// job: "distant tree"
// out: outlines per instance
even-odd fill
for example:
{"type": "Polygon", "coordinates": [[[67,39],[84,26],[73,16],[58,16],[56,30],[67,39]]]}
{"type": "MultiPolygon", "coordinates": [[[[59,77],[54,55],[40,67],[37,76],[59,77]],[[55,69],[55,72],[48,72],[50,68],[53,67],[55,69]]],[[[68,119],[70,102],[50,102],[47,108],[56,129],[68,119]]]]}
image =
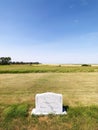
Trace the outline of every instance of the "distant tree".
{"type": "Polygon", "coordinates": [[[7,65],[11,63],[11,57],[0,57],[0,64],[3,65],[7,65]]]}

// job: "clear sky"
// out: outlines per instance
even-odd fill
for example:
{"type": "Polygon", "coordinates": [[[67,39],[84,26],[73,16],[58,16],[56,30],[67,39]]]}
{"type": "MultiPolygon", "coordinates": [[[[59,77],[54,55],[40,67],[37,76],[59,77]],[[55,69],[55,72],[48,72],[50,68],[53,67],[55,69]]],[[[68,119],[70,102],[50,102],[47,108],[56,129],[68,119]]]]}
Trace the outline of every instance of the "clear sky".
{"type": "Polygon", "coordinates": [[[6,56],[10,56],[12,59],[12,61],[30,61],[32,62],[37,61],[43,63],[49,63],[53,64],[58,63],[58,64],[71,63],[98,63],[98,0],[0,0],[0,57],[6,56]]]}

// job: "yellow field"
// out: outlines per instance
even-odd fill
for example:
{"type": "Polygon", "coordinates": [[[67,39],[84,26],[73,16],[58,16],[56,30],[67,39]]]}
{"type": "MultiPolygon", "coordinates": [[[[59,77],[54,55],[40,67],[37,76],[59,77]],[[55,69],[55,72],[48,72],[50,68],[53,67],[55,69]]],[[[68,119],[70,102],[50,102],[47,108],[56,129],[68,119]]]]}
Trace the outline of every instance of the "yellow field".
{"type": "Polygon", "coordinates": [[[37,73],[19,74],[0,74],[0,104],[12,104],[16,103],[29,102],[30,104],[34,104],[35,102],[35,96],[37,93],[41,93],[49,91],[50,92],[52,92],[61,93],[63,96],[64,105],[73,106],[87,105],[91,105],[93,104],[98,105],[98,72],[90,73],[92,72],[88,73],[80,72],[82,73],[37,73]]]}

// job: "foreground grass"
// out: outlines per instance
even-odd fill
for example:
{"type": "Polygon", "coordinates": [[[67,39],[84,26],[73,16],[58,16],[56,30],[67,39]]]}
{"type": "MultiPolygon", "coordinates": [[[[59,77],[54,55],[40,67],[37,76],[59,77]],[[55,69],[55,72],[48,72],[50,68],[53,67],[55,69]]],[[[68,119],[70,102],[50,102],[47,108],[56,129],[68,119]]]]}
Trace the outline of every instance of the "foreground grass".
{"type": "Polygon", "coordinates": [[[60,72],[64,73],[69,72],[98,72],[98,66],[82,66],[78,65],[74,66],[76,65],[72,66],[74,65],[70,66],[58,65],[0,65],[0,73],[38,73],[53,72],[60,72]]]}
{"type": "Polygon", "coordinates": [[[0,123],[0,130],[98,130],[98,106],[84,107],[70,107],[67,112],[69,113],[66,115],[56,115],[40,116],[36,116],[32,115],[32,117],[29,112],[29,109],[31,109],[31,106],[26,104],[13,104],[15,105],[6,106],[8,107],[2,106],[0,109],[1,114],[0,123]]]}
{"type": "Polygon", "coordinates": [[[92,73],[91,72],[87,73],[81,72],[76,73],[72,72],[74,73],[40,73],[18,74],[0,74],[0,130],[64,130],[98,130],[98,77],[98,72],[92,73]],[[35,97],[36,93],[41,93],[46,92],[48,91],[59,93],[63,94],[63,104],[69,106],[68,113],[67,115],[56,116],[52,115],[46,116],[32,116],[30,115],[31,111],[35,106],[35,97]]]}

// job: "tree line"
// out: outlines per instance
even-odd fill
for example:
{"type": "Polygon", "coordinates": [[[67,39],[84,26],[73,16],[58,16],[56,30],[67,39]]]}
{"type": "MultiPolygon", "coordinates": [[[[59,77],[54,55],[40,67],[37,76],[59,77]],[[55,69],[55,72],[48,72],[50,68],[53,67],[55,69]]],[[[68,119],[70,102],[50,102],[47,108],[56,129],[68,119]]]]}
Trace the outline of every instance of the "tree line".
{"type": "Polygon", "coordinates": [[[21,62],[18,61],[14,62],[16,61],[11,61],[11,57],[0,57],[0,65],[4,65],[17,64],[31,64],[29,65],[36,64],[41,64],[38,62],[25,62],[21,61],[21,62]]]}

